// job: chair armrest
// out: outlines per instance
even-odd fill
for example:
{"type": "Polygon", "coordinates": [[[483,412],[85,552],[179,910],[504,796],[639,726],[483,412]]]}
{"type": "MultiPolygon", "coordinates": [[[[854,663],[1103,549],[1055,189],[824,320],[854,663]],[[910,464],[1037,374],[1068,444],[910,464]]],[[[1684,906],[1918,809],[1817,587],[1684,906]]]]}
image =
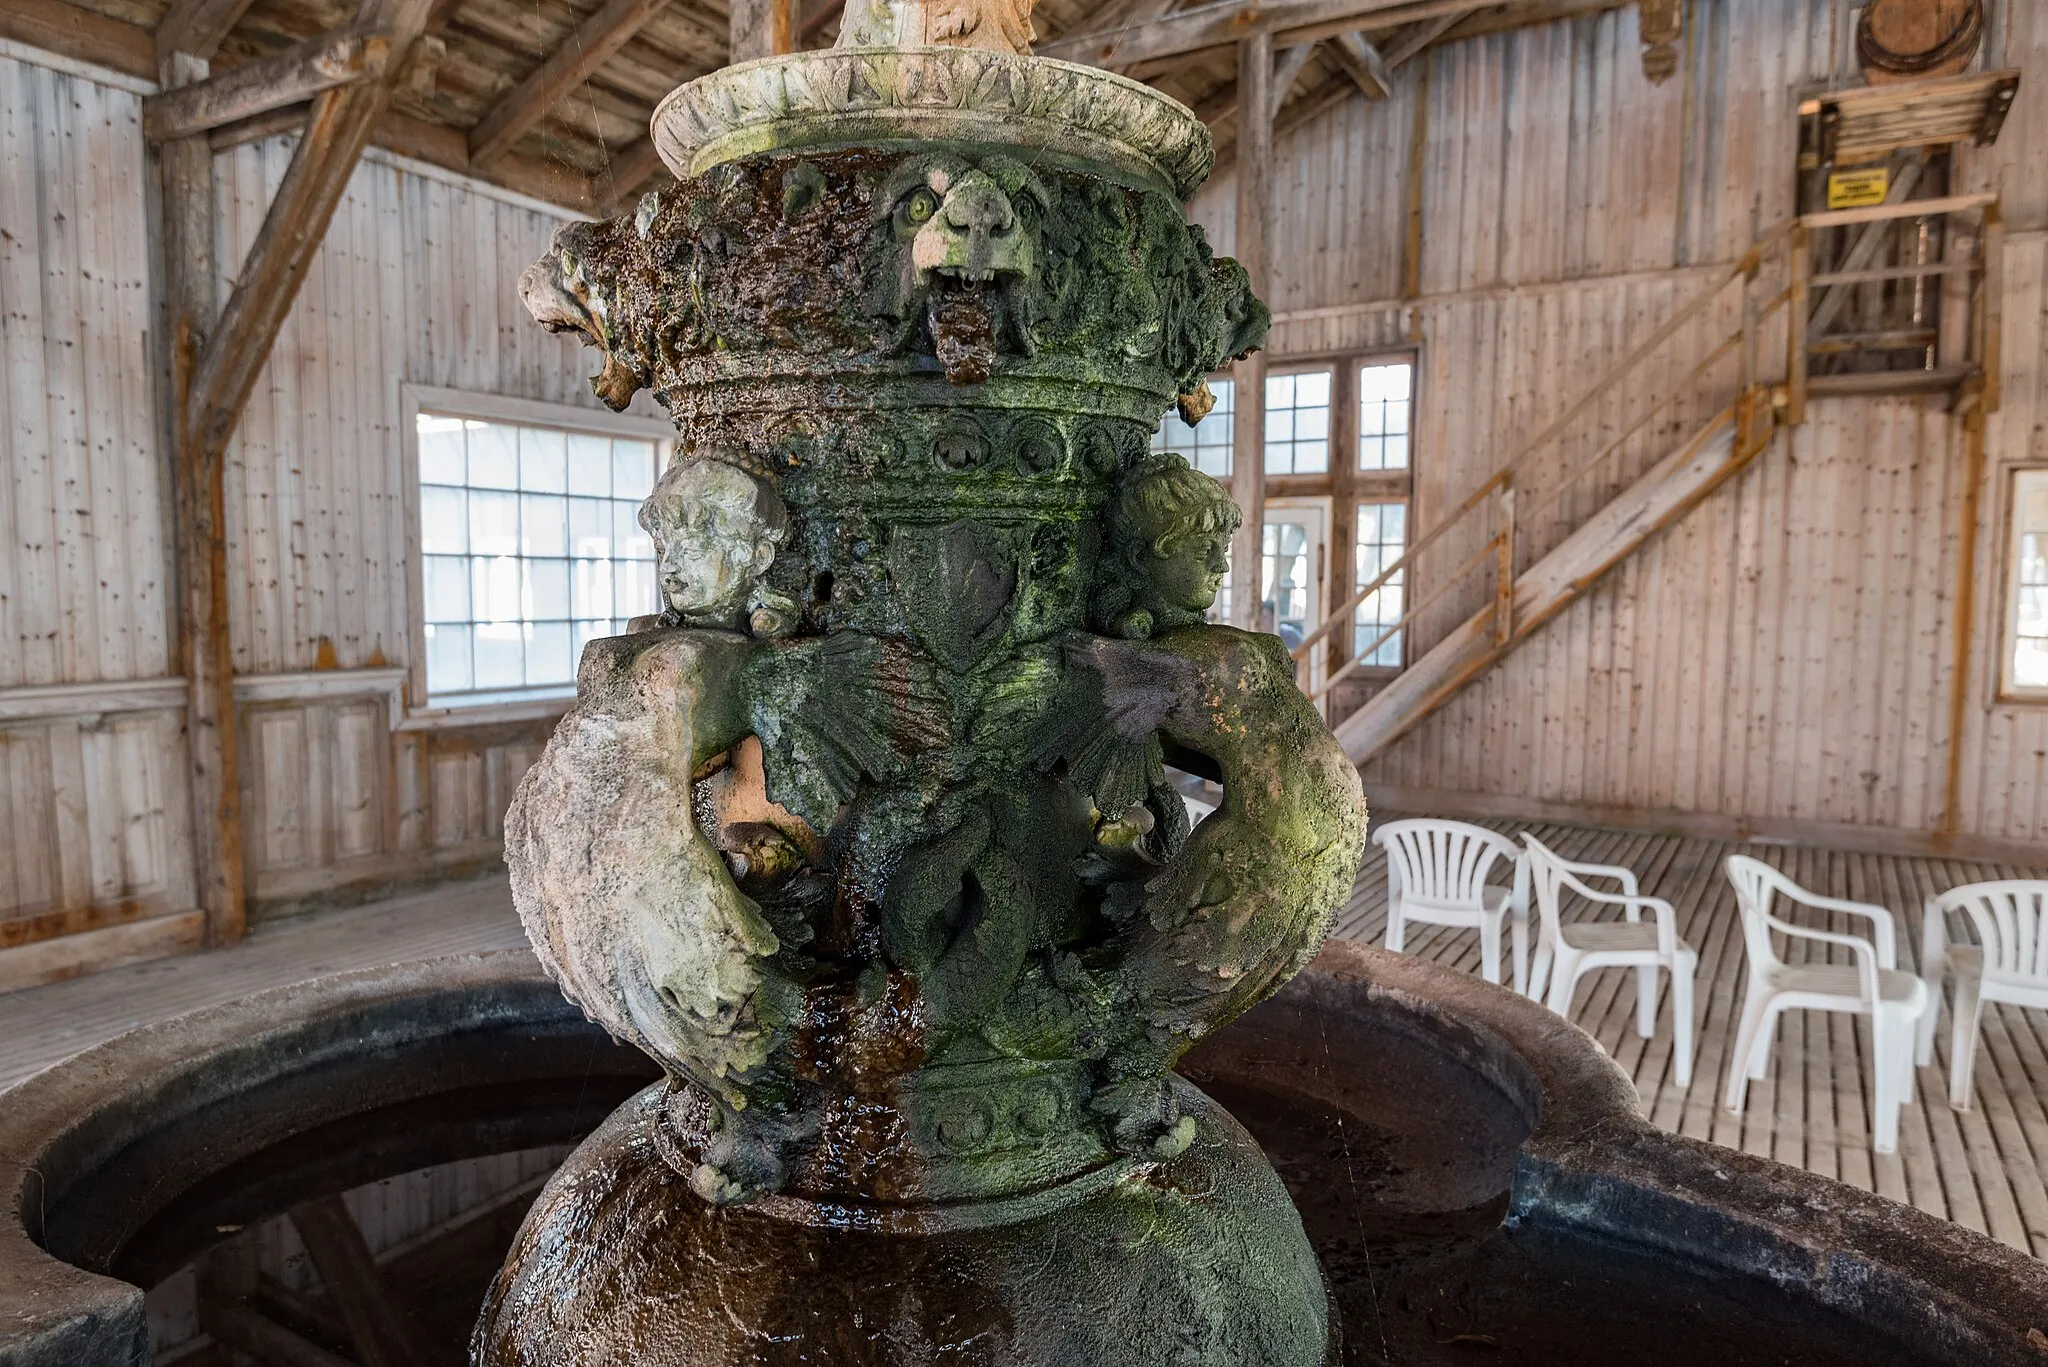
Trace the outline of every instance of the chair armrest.
{"type": "Polygon", "coordinates": [[[1874,1005],[1878,1000],[1877,974],[1881,969],[1895,966],[1883,962],[1882,948],[1859,936],[1810,928],[1791,923],[1766,913],[1764,918],[1770,929],[1790,936],[1849,948],[1855,956],[1861,985],[1866,999],[1874,1005]]]}
{"type": "Polygon", "coordinates": [[[1893,913],[1883,906],[1844,899],[1822,899],[1815,904],[1826,909],[1864,917],[1872,922],[1873,935],[1879,967],[1889,970],[1897,968],[1896,937],[1896,919],[1893,913]]]}
{"type": "Polygon", "coordinates": [[[1585,899],[1599,904],[1632,907],[1655,902],[1659,899],[1642,896],[1634,891],[1619,893],[1607,892],[1588,885],[1577,876],[1578,870],[1560,870],[1560,882],[1585,899]]]}
{"type": "Polygon", "coordinates": [[[1568,876],[1574,877],[1588,875],[1613,879],[1621,885],[1624,895],[1631,897],[1640,896],[1640,889],[1636,874],[1631,870],[1622,866],[1574,863],[1568,872],[1568,876]]]}

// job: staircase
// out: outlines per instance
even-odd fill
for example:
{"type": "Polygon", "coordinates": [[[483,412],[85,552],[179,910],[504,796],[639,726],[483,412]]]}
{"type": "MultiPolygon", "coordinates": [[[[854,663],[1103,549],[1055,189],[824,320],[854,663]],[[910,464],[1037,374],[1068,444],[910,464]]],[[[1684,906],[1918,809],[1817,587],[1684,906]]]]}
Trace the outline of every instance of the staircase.
{"type": "MultiPolygon", "coordinates": [[[[1402,574],[1414,585],[1418,558],[1462,527],[1464,542],[1484,542],[1373,640],[1358,641],[1311,694],[1329,713],[1336,689],[1397,632],[1411,632],[1435,605],[1463,589],[1467,601],[1487,589],[1487,604],[1452,626],[1351,715],[1331,718],[1348,756],[1360,765],[1381,753],[1599,582],[1603,576],[1684,516],[1771,445],[1778,429],[1805,420],[1810,288],[1835,282],[1812,274],[1808,232],[1840,214],[1788,221],[1770,232],[1605,374],[1564,413],[1304,639],[1293,653],[1304,665],[1333,633],[1350,634],[1358,606],[1402,574]],[[1604,397],[1635,394],[1646,364],[1689,323],[1739,287],[1740,323],[1617,436],[1540,488],[1523,488],[1541,462],[1604,397]],[[1711,390],[1718,381],[1728,399],[1718,411],[1525,566],[1526,538],[1516,528],[1533,524],[1677,400],[1711,390]],[[1760,375],[1757,358],[1767,332],[1784,337],[1784,363],[1773,376],[1760,375]]],[[[1970,269],[1973,292],[1967,364],[1953,378],[1961,401],[1995,406],[1997,301],[1982,267],[1970,269]]],[[[1990,230],[1997,224],[1996,204],[1949,200],[1857,211],[1873,218],[1981,211],[1990,230]]],[[[1995,277],[1995,232],[1987,232],[1984,260],[1995,277]]]]}

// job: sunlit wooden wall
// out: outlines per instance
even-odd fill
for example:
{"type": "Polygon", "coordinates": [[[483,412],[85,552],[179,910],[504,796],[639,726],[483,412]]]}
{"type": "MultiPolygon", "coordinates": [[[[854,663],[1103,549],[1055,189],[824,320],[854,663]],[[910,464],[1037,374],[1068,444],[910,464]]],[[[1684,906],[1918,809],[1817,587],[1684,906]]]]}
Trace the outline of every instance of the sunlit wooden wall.
{"type": "MultiPolygon", "coordinates": [[[[468,727],[410,716],[405,690],[410,643],[400,385],[414,383],[594,407],[579,349],[532,326],[515,299],[517,273],[543,252],[561,212],[372,152],[359,169],[255,394],[228,461],[230,585],[251,901],[257,917],[483,867],[498,857],[502,811],[552,725],[545,714],[468,727]]],[[[167,554],[166,484],[158,439],[147,184],[138,82],[8,44],[0,47],[0,632],[0,990],[197,945],[187,787],[167,554]]],[[[217,238],[223,263],[238,262],[289,159],[289,143],[275,139],[223,153],[217,164],[217,238]]]]}
{"type": "MultiPolygon", "coordinates": [[[[2048,842],[2048,709],[1994,698],[2007,470],[2019,460],[2047,461],[2048,7],[2011,4],[2002,56],[2027,74],[1999,145],[1962,155],[1958,188],[1998,187],[2007,219],[2004,409],[1992,420],[1980,518],[1976,620],[1959,660],[1951,605],[1960,579],[1961,431],[1936,399],[1823,400],[1751,468],[1367,770],[1382,799],[1449,810],[1542,811],[1864,841],[2048,842]],[[1959,667],[1966,705],[1960,737],[1947,722],[1959,667]],[[1960,788],[1948,791],[1950,747],[1960,747],[1960,788]]],[[[1281,143],[1276,170],[1278,358],[1412,347],[1420,356],[1415,525],[1426,527],[1791,206],[1794,104],[1829,68],[1829,0],[1698,0],[1680,75],[1658,88],[1642,78],[1632,7],[1445,47],[1401,69],[1392,100],[1344,104],[1281,143]],[[1407,231],[1419,207],[1422,251],[1410,261],[1407,231]]],[[[414,383],[592,406],[578,349],[531,326],[512,287],[563,215],[374,153],[359,170],[241,427],[228,472],[232,629],[241,706],[247,855],[258,916],[476,868],[495,858],[504,803],[550,726],[545,715],[464,728],[406,719],[409,642],[400,385],[414,383]]],[[[0,946],[0,989],[196,943],[179,679],[174,677],[144,152],[138,83],[15,46],[0,46],[0,946]]],[[[219,260],[239,260],[289,152],[275,140],[223,154],[218,181],[219,260]]],[[[1719,401],[1703,391],[1530,534],[1552,541],[1719,401]]],[[[1642,383],[1669,381],[1727,324],[1725,315],[1679,337],[1642,383]]],[[[1195,206],[1222,251],[1233,238],[1227,177],[1195,206]]]]}
{"type": "MultiPolygon", "coordinates": [[[[1827,399],[1728,486],[1365,770],[1382,801],[1413,810],[1563,816],[1890,846],[2001,850],[2048,844],[2048,706],[1996,700],[2010,466],[2048,460],[2043,271],[2048,201],[2048,6],[2006,5],[2003,64],[2023,68],[2020,96],[1995,147],[1959,151],[1954,190],[1999,189],[2006,222],[2003,409],[1989,423],[1968,649],[1958,660],[1953,607],[1961,578],[1964,434],[1940,398],[1827,399]],[[1957,686],[1966,702],[1960,737],[1948,722],[1957,686]],[[1956,791],[1949,788],[1950,747],[1960,747],[1956,791]]],[[[1453,45],[1401,69],[1391,101],[1352,101],[1280,143],[1275,175],[1275,359],[1404,346],[1419,352],[1415,529],[1431,526],[1751,242],[1793,209],[1796,100],[1830,70],[1828,0],[1697,0],[1681,73],[1660,87],[1642,77],[1633,7],[1453,45]],[[1422,252],[1411,264],[1404,244],[1419,185],[1422,252]]],[[[1528,536],[1550,544],[1730,396],[1734,372],[1724,367],[1528,536]]],[[[1667,390],[1731,325],[1727,313],[1682,333],[1640,373],[1639,393],[1667,390]]],[[[1227,182],[1206,188],[1194,210],[1222,251],[1233,241],[1233,190],[1227,182]]],[[[1477,578],[1410,646],[1479,608],[1491,587],[1477,578]]],[[[1620,402],[1596,413],[1582,451],[1626,425],[1620,402]]],[[[1427,593],[1431,566],[1455,563],[1473,548],[1453,541],[1410,587],[1427,593]]]]}

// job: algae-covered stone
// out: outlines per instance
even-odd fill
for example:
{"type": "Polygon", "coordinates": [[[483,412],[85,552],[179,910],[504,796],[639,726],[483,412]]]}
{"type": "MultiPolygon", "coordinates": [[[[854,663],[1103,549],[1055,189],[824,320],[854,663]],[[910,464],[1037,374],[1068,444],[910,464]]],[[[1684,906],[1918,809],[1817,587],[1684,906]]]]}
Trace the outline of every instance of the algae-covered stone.
{"type": "MultiPolygon", "coordinates": [[[[601,1144],[575,1159],[509,1268],[479,1342],[484,1361],[509,1362],[545,1338],[528,1293],[604,1264],[621,1337],[578,1328],[623,1349],[646,1296],[724,1296],[752,1246],[820,1250],[832,1239],[782,1227],[878,1220],[904,1236],[856,1255],[899,1304],[942,1265],[1009,1326],[1010,1356],[862,1357],[812,1314],[806,1361],[1322,1362],[1321,1290],[1292,1208],[1248,1141],[1169,1070],[1191,1044],[1269,994],[1313,955],[1350,888],[1365,830],[1358,778],[1305,698],[1276,639],[1205,624],[1237,514],[1219,485],[1148,446],[1168,405],[1199,415],[1204,374],[1262,341],[1268,318],[1235,262],[1216,260],[1180,206],[1196,122],[1158,99],[988,52],[922,51],[863,66],[843,52],[734,69],[684,100],[692,174],[617,220],[564,228],[521,289],[542,324],[580,334],[604,355],[594,389],[617,407],[649,387],[677,421],[681,447],[642,517],[658,544],[667,607],[627,637],[590,645],[575,708],[516,796],[507,835],[515,896],[550,973],[597,1019],[662,1062],[671,1083],[605,1144],[643,1145],[632,1174],[601,1144]],[[1145,1251],[1025,1278],[1059,1230],[1145,1251]],[[1115,1324],[1169,1308],[1186,1351],[1130,1357],[1115,1324]],[[1191,833],[1167,760],[1221,779],[1224,805],[1191,833]],[[674,1278],[631,1250],[692,1232],[688,1248],[727,1270],[674,1278]],[[860,117],[818,121],[837,79],[865,71],[860,117]],[[1041,96],[1054,86],[1102,95],[1061,125],[1041,96]],[[957,1231],[962,1220],[1009,1233],[919,1247],[912,1231],[957,1231]],[[1271,1334],[1252,1317],[1261,1302],[1307,1316],[1271,1334]]],[[[747,1272],[762,1333],[799,1263],[747,1272]]],[[[647,1362],[752,1361],[655,1353],[647,1362]]]]}

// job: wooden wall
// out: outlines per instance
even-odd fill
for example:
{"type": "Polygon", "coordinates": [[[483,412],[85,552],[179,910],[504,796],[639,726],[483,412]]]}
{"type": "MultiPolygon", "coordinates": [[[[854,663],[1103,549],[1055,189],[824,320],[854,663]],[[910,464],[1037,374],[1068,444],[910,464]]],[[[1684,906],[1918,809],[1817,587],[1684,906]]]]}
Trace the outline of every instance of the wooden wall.
{"type": "Polygon", "coordinates": [[[0,538],[0,988],[73,970],[84,963],[189,946],[198,942],[180,732],[183,686],[171,673],[164,492],[158,453],[139,86],[118,79],[102,82],[65,66],[26,62],[0,49],[0,538]]]}
{"type": "MultiPolygon", "coordinates": [[[[259,916],[481,867],[497,859],[503,807],[552,726],[548,707],[465,725],[413,713],[405,690],[410,642],[400,386],[415,383],[592,407],[579,348],[530,324],[513,293],[518,273],[543,252],[560,212],[375,152],[359,168],[256,393],[229,458],[230,611],[240,707],[246,844],[254,912],[259,916]]],[[[142,83],[15,45],[0,46],[0,543],[0,990],[198,944],[190,850],[190,820],[167,547],[167,488],[159,441],[149,191],[155,173],[139,131],[142,83]]],[[[291,152],[277,138],[224,153],[217,162],[217,237],[223,299],[291,152]]]]}
{"type": "MultiPolygon", "coordinates": [[[[1963,449],[1958,425],[1934,399],[1827,400],[1743,476],[1368,771],[1381,794],[1462,803],[1883,838],[1902,831],[2017,843],[2048,841],[2048,710],[1994,700],[2005,470],[2048,455],[2044,258],[2048,238],[2048,6],[2007,5],[2003,60],[2027,71],[2001,143],[1963,158],[1959,188],[1998,186],[2008,221],[2004,410],[1991,421],[1978,541],[1976,621],[1960,663],[1954,650],[1963,449]],[[1959,739],[1948,722],[1959,667],[1966,705],[1959,739]],[[1950,746],[1960,747],[1960,792],[1947,789],[1950,746]]],[[[1680,76],[1657,88],[1642,79],[1633,8],[1455,44],[1402,68],[1393,100],[1351,101],[1281,143],[1276,171],[1276,356],[1413,345],[1421,354],[1416,523],[1427,526],[1790,205],[1794,102],[1829,66],[1831,0],[1696,0],[1680,76]],[[1419,167],[1422,253],[1406,261],[1411,163],[1419,167]]],[[[544,713],[461,727],[410,714],[400,385],[410,382],[592,406],[577,348],[529,325],[512,288],[560,218],[546,207],[376,153],[360,168],[251,406],[230,461],[231,618],[242,715],[247,849],[258,915],[483,865],[496,857],[502,806],[550,725],[544,713]]],[[[157,420],[147,156],[139,133],[139,83],[13,46],[0,47],[0,530],[0,988],[197,943],[157,420]]],[[[290,151],[277,139],[223,155],[216,197],[223,295],[290,151]]],[[[1616,487],[1684,430],[1680,420],[1617,458],[1602,487],[1616,487]]],[[[1227,178],[1196,204],[1222,251],[1234,236],[1227,178]]],[[[1670,381],[1714,332],[1683,335],[1644,386],[1670,381]]],[[[1590,511],[1598,492],[1567,501],[1538,547],[1590,511]]],[[[1719,375],[1680,409],[1694,418],[1718,402],[1719,375]]]]}
{"type": "MultiPolygon", "coordinates": [[[[2020,97],[1996,146],[1959,153],[1957,189],[1998,188],[2011,234],[2005,256],[2004,407],[1989,423],[1977,543],[1975,620],[1960,665],[1955,646],[1966,450],[1961,424],[1938,398],[1830,399],[1694,513],[1365,770],[1370,788],[1402,808],[1531,816],[1541,813],[1876,844],[2007,847],[2048,842],[2048,707],[1996,700],[2008,467],[2048,459],[2043,272],[2048,201],[2048,6],[2006,5],[2003,63],[2024,68],[2020,97]],[[1951,735],[1950,705],[1962,688],[1963,734],[1951,735]],[[1957,791],[1949,788],[1950,747],[1960,746],[1957,791]]],[[[1400,70],[1392,101],[1353,100],[1280,143],[1275,171],[1275,358],[1409,345],[1420,352],[1414,529],[1432,525],[1770,225],[1792,212],[1796,99],[1830,70],[1829,0],[1689,0],[1692,28],[1680,75],[1658,88],[1642,78],[1633,7],[1444,47],[1400,70]],[[1418,290],[1410,292],[1403,242],[1417,184],[1423,221],[1418,290]]],[[[1686,393],[1669,420],[1528,533],[1540,552],[1735,392],[1732,364],[1686,393]]],[[[1727,310],[1678,337],[1570,441],[1574,450],[1621,429],[1639,395],[1665,393],[1729,326],[1727,310]]],[[[1224,252],[1234,237],[1232,185],[1207,187],[1194,210],[1224,252]]],[[[1490,588],[1478,580],[1419,631],[1415,646],[1479,606],[1490,588]]],[[[1472,546],[1451,544],[1412,581],[1416,597],[1472,546]]]]}
{"type": "MultiPolygon", "coordinates": [[[[275,679],[242,709],[245,838],[252,893],[258,914],[482,867],[499,857],[501,818],[514,784],[545,743],[554,711],[475,726],[407,717],[404,677],[411,647],[401,383],[421,384],[595,408],[580,347],[533,325],[514,292],[519,273],[544,252],[560,212],[373,153],[357,171],[241,424],[228,461],[230,617],[238,678],[275,679]]],[[[216,163],[218,258],[239,261],[290,158],[291,141],[279,138],[238,148],[216,163]]]]}

